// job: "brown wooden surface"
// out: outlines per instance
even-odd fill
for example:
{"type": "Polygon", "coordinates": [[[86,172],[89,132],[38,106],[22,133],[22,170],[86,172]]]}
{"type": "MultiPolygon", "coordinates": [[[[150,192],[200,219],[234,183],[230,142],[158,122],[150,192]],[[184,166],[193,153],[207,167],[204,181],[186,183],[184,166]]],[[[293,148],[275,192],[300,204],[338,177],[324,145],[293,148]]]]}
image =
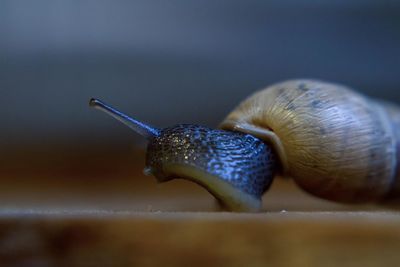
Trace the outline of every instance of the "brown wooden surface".
{"type": "Polygon", "coordinates": [[[0,266],[224,266],[396,266],[400,259],[400,217],[396,207],[369,205],[342,205],[316,199],[304,193],[289,180],[276,179],[271,189],[263,198],[264,212],[259,214],[240,214],[220,212],[214,200],[205,190],[189,182],[178,180],[156,185],[154,177],[145,177],[140,173],[143,166],[143,152],[133,152],[129,149],[123,151],[110,149],[106,151],[66,147],[60,151],[37,149],[27,149],[10,153],[1,159],[0,216],[0,266]]]}

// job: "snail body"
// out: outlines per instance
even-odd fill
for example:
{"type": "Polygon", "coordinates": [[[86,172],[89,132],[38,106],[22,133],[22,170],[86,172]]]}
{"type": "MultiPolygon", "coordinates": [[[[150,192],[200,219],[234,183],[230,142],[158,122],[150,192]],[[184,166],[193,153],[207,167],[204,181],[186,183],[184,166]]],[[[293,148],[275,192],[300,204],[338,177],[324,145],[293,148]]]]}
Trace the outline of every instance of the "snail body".
{"type": "Polygon", "coordinates": [[[236,211],[260,211],[262,194],[267,190],[273,178],[278,174],[290,177],[304,190],[318,197],[340,202],[364,202],[377,201],[400,194],[400,172],[398,167],[400,136],[400,109],[394,105],[370,99],[344,86],[315,80],[292,80],[273,85],[253,94],[237,106],[223,121],[220,126],[221,130],[211,129],[203,126],[186,124],[160,129],[155,128],[131,118],[98,100],[91,100],[91,105],[99,108],[113,116],[147,138],[148,142],[145,173],[154,175],[160,182],[175,178],[184,178],[195,182],[204,187],[219,200],[226,209],[236,211]]]}

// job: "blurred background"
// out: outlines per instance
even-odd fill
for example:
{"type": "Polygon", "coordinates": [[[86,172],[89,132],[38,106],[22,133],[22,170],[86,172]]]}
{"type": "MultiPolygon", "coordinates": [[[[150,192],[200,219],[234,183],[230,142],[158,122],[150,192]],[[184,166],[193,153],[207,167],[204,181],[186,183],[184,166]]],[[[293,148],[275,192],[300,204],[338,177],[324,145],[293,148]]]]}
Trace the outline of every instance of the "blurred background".
{"type": "Polygon", "coordinates": [[[55,207],[74,198],[77,206],[100,207],[98,200],[89,195],[98,190],[100,196],[110,198],[101,205],[106,206],[114,200],[127,206],[137,203],[132,198],[138,188],[131,184],[138,180],[150,181],[148,187],[152,187],[155,180],[141,177],[140,170],[143,166],[144,141],[134,133],[102,113],[89,109],[88,104],[89,97],[97,97],[142,120],[162,128],[177,123],[196,123],[215,127],[238,102],[256,90],[275,82],[295,78],[316,78],[345,84],[374,97],[400,102],[400,1],[389,0],[287,1],[237,1],[176,1],[62,1],[44,0],[34,1],[6,0],[0,2],[0,178],[3,183],[0,196],[2,208],[30,207],[42,198],[42,203],[52,202],[55,207]],[[52,193],[43,198],[44,187],[52,193]]]}
{"type": "Polygon", "coordinates": [[[254,91],[275,82],[292,78],[315,78],[344,83],[366,93],[400,102],[400,1],[351,0],[335,1],[208,1],[192,2],[175,0],[169,1],[0,1],[0,87],[1,141],[7,143],[52,141],[57,142],[70,142],[77,145],[81,142],[96,139],[102,142],[122,142],[127,144],[137,137],[110,119],[88,109],[87,101],[91,97],[99,97],[141,119],[161,127],[181,122],[200,123],[215,127],[238,102],[254,91]]]}
{"type": "Polygon", "coordinates": [[[172,0],[164,1],[122,1],[0,0],[0,266],[154,266],[158,263],[166,266],[321,266],[395,266],[398,261],[400,215],[383,206],[341,205],[313,198],[303,192],[288,179],[276,179],[263,199],[265,214],[245,214],[172,212],[162,213],[157,211],[218,211],[214,198],[199,186],[185,181],[176,180],[163,184],[156,184],[155,178],[143,176],[145,142],[129,129],[102,113],[88,108],[90,97],[97,97],[138,118],[161,128],[178,123],[195,123],[215,127],[233,107],[254,91],[276,82],[296,78],[314,78],[345,84],[368,95],[400,103],[400,1],[392,0],[309,0],[265,1],[261,0],[199,1],[172,0]]]}

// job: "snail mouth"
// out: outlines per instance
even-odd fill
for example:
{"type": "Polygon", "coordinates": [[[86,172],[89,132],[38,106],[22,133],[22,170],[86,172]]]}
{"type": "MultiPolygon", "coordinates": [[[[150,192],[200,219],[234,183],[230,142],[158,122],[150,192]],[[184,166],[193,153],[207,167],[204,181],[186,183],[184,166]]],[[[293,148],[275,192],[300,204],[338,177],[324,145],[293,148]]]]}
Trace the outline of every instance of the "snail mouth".
{"type": "Polygon", "coordinates": [[[159,183],[166,182],[171,180],[175,178],[175,177],[168,175],[164,174],[166,173],[162,171],[160,171],[156,168],[150,166],[146,166],[143,170],[143,174],[147,176],[154,176],[159,183]]]}
{"type": "Polygon", "coordinates": [[[193,166],[182,164],[170,164],[163,166],[163,176],[155,176],[159,182],[164,182],[175,178],[188,180],[197,184],[204,188],[218,200],[223,208],[230,211],[245,212],[257,212],[261,210],[261,199],[244,192],[218,177],[219,176],[212,175],[200,169],[193,166]]]}

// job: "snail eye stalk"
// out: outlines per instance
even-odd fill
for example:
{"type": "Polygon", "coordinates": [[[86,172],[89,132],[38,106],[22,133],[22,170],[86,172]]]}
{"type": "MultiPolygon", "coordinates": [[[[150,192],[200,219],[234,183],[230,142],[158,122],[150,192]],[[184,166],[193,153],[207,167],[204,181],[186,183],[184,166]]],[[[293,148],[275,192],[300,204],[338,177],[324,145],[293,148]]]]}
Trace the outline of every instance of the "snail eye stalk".
{"type": "Polygon", "coordinates": [[[160,130],[156,128],[144,123],[137,120],[129,116],[114,108],[102,101],[94,98],[89,100],[89,106],[93,107],[102,111],[113,117],[147,139],[150,139],[159,136],[160,130]]]}

